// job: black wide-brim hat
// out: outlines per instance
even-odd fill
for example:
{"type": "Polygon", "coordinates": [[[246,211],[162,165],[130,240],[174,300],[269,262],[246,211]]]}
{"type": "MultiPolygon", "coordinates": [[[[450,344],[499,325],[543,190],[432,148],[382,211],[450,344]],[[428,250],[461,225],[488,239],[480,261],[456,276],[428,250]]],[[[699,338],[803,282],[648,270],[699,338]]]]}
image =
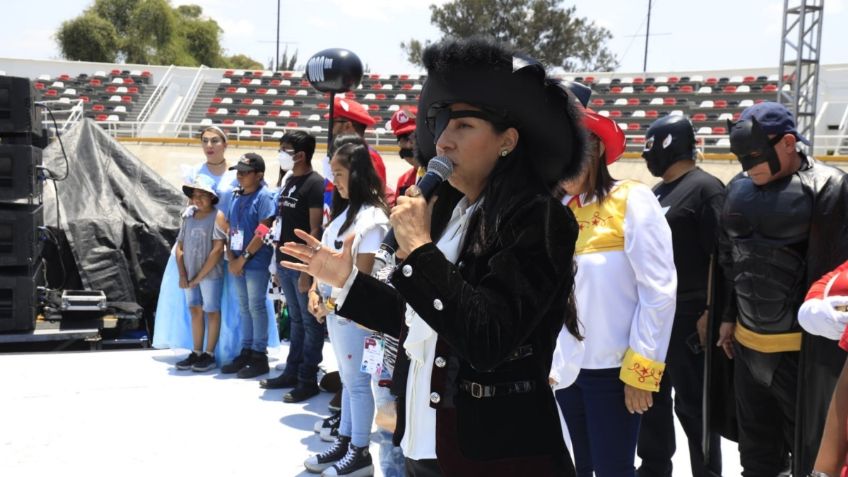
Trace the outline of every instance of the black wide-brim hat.
{"type": "Polygon", "coordinates": [[[544,67],[541,63],[492,40],[481,38],[447,39],[426,48],[421,57],[428,74],[419,99],[416,129],[418,153],[423,163],[436,155],[434,134],[432,128],[432,109],[460,102],[504,114],[508,125],[518,130],[524,153],[522,158],[549,187],[580,172],[584,159],[585,133],[577,100],[560,80],[547,77],[544,67]]]}

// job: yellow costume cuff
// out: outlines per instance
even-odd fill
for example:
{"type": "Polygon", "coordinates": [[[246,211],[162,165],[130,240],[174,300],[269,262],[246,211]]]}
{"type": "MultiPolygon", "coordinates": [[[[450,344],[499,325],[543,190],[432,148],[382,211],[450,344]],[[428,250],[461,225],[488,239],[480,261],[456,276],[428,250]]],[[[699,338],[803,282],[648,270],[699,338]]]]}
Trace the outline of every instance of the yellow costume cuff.
{"type": "Polygon", "coordinates": [[[629,348],[626,353],[623,360],[620,373],[620,378],[623,382],[639,389],[655,392],[659,392],[661,378],[664,373],[665,364],[651,360],[629,348]]]}

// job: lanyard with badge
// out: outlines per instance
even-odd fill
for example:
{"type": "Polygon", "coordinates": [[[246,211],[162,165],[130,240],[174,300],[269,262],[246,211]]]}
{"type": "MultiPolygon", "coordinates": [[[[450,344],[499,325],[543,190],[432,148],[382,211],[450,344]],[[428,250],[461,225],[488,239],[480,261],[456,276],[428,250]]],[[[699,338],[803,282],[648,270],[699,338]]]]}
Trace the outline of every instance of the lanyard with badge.
{"type": "Polygon", "coordinates": [[[230,249],[235,252],[244,250],[244,232],[240,227],[240,221],[246,209],[254,204],[256,199],[258,196],[258,190],[249,195],[239,195],[237,200],[230,207],[237,206],[238,208],[238,213],[236,217],[235,227],[231,228],[230,245],[230,249]],[[252,196],[252,200],[248,201],[247,199],[252,196]]]}

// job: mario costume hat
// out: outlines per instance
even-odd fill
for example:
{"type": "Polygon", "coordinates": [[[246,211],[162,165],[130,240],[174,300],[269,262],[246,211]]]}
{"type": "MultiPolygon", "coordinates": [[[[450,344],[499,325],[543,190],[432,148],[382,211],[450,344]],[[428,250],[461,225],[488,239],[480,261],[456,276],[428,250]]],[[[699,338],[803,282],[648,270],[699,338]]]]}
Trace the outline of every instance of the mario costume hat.
{"type": "Polygon", "coordinates": [[[229,168],[229,170],[234,170],[244,172],[249,172],[253,171],[258,172],[265,172],[265,166],[264,159],[259,154],[253,153],[247,153],[242,155],[236,165],[229,168]]]}
{"type": "Polygon", "coordinates": [[[451,111],[449,106],[454,103],[467,103],[482,110],[474,113],[500,127],[514,127],[519,131],[520,143],[524,151],[521,160],[526,161],[540,179],[549,187],[574,176],[580,171],[585,157],[584,150],[585,140],[578,103],[560,80],[547,77],[544,66],[536,60],[492,40],[476,37],[465,39],[447,39],[427,47],[422,54],[422,61],[427,70],[427,78],[419,98],[416,134],[420,155],[429,158],[436,155],[435,143],[451,118],[470,115],[468,111],[451,111]]]}
{"type": "Polygon", "coordinates": [[[214,185],[210,177],[203,175],[197,175],[191,184],[186,184],[181,187],[184,193],[188,198],[192,198],[194,191],[199,190],[207,193],[212,196],[212,205],[219,203],[219,197],[214,189],[214,185]]]}
{"type": "Polygon", "coordinates": [[[416,127],[416,118],[417,108],[405,108],[397,111],[393,114],[389,123],[389,130],[396,136],[402,136],[414,132],[416,127]]]}
{"type": "Polygon", "coordinates": [[[584,126],[592,133],[599,138],[604,146],[605,152],[606,164],[610,165],[619,159],[625,151],[626,143],[626,138],[623,132],[616,122],[589,109],[584,110],[583,122],[584,126]]]}
{"type": "Polygon", "coordinates": [[[359,102],[337,96],[334,99],[333,113],[336,118],[344,118],[352,122],[354,122],[368,126],[373,126],[376,122],[373,117],[371,117],[366,108],[364,108],[359,102]]]}

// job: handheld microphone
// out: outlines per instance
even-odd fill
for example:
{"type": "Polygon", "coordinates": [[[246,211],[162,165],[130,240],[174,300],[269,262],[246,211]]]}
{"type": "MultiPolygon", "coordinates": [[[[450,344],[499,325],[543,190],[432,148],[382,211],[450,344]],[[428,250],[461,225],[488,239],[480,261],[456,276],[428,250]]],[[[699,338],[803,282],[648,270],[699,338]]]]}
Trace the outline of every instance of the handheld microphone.
{"type": "MultiPolygon", "coordinates": [[[[429,161],[426,173],[417,184],[423,198],[428,202],[439,185],[451,175],[453,168],[452,164],[445,156],[436,156],[429,161]]],[[[381,245],[381,251],[390,255],[394,254],[398,244],[393,230],[389,230],[381,245]]]]}

